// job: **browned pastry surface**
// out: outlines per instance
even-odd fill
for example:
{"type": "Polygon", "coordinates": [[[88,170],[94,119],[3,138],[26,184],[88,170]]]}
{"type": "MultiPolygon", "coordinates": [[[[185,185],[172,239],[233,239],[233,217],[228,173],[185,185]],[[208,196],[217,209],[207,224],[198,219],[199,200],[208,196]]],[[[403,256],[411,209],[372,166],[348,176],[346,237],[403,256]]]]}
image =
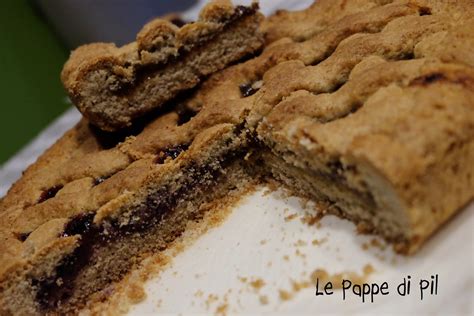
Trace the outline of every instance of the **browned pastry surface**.
{"type": "MultiPolygon", "coordinates": [[[[378,32],[352,35],[341,42],[328,57],[323,47],[327,37],[324,31],[311,38],[318,41],[322,59],[306,56],[280,64],[264,74],[260,90],[253,96],[255,105],[248,119],[251,124],[258,127],[258,135],[281,161],[273,163],[276,175],[299,193],[325,200],[334,206],[334,211],[352,219],[398,243],[398,251],[413,252],[444,222],[473,198],[474,186],[472,161],[474,153],[473,55],[474,37],[469,32],[474,26],[472,1],[458,2],[427,1],[419,3],[420,15],[407,15],[391,21],[378,32]],[[314,172],[311,178],[304,179],[309,172],[314,172]],[[290,166],[287,171],[282,165],[290,166]]],[[[329,34],[339,28],[333,24],[329,34]]]]}
{"type": "Polygon", "coordinates": [[[64,67],[61,77],[65,87],[72,101],[89,121],[103,130],[114,131],[130,126],[135,120],[156,109],[161,107],[180,92],[194,87],[206,76],[253,53],[261,47],[262,39],[257,29],[261,20],[261,15],[258,11],[258,6],[255,2],[250,7],[240,6],[235,7],[227,0],[214,0],[203,9],[198,21],[178,27],[169,19],[156,19],[145,25],[137,35],[136,41],[119,48],[110,43],[97,43],[81,46],[73,52],[64,67]]]}
{"type": "MultiPolygon", "coordinates": [[[[245,159],[259,159],[271,174],[299,194],[330,203],[335,213],[353,220],[397,243],[400,251],[412,252],[451,216],[473,198],[474,190],[474,91],[474,43],[472,14],[474,6],[473,1],[359,1],[357,6],[341,6],[345,1],[319,1],[304,13],[280,13],[282,21],[289,20],[298,28],[297,20],[315,30],[303,36],[281,31],[267,23],[272,42],[259,56],[213,75],[188,99],[176,103],[175,109],[124,135],[111,135],[92,129],[84,119],[29,168],[0,203],[0,260],[0,305],[6,312],[23,305],[23,310],[32,313],[39,310],[44,295],[38,297],[38,281],[54,279],[58,263],[76,250],[81,241],[81,233],[64,235],[64,231],[85,214],[90,214],[86,225],[104,227],[119,220],[125,227],[133,222],[135,207],[160,190],[167,197],[181,191],[185,203],[176,203],[178,211],[169,214],[192,214],[204,201],[182,189],[187,186],[188,179],[199,179],[194,185],[201,192],[209,192],[208,188],[225,188],[216,197],[246,177],[240,173],[245,159]],[[204,178],[193,170],[207,167],[229,171],[222,173],[204,172],[204,178]],[[307,14],[313,18],[294,19],[307,14]]],[[[182,223],[177,218],[169,224],[182,223]]],[[[114,242],[106,247],[119,247],[114,242]]],[[[278,14],[272,22],[279,23],[278,14]]],[[[167,243],[160,237],[162,247],[167,243]]]]}

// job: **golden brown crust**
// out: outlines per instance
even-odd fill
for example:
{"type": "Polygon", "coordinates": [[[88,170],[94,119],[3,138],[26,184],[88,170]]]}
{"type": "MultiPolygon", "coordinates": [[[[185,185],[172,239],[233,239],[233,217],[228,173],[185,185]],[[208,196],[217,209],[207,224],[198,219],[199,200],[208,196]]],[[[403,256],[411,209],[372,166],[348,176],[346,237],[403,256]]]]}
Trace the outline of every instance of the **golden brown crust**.
{"type": "Polygon", "coordinates": [[[374,0],[370,1],[364,0],[354,0],[350,1],[344,0],[321,0],[312,4],[309,8],[299,11],[294,11],[278,10],[275,14],[271,16],[262,23],[262,31],[264,35],[266,43],[270,43],[275,41],[284,37],[289,37],[298,42],[306,40],[323,31],[331,24],[345,16],[368,10],[392,1],[374,0]]]}
{"type": "MultiPolygon", "coordinates": [[[[31,217],[40,217],[54,204],[55,214],[66,214],[77,213],[87,209],[95,209],[121,194],[122,188],[131,186],[127,181],[131,174],[140,174],[140,170],[149,168],[151,159],[162,150],[183,143],[190,143],[194,137],[209,127],[226,122],[234,124],[238,123],[256,99],[267,100],[272,95],[271,80],[256,94],[248,98],[242,98],[239,85],[259,78],[276,64],[289,58],[300,57],[305,61],[313,61],[315,56],[329,54],[320,50],[310,50],[314,42],[318,42],[330,52],[336,37],[340,42],[343,32],[348,37],[354,32],[364,31],[364,15],[368,17],[365,24],[365,28],[373,29],[375,24],[380,30],[388,22],[402,15],[419,15],[419,10],[413,6],[393,4],[383,7],[375,8],[365,13],[344,17],[331,26],[331,29],[301,43],[286,41],[276,43],[265,50],[262,55],[243,64],[232,67],[212,77],[189,103],[201,105],[206,104],[197,115],[185,124],[178,125],[179,114],[172,112],[157,119],[151,123],[138,135],[130,137],[123,143],[109,149],[102,147],[99,134],[89,127],[86,121],[80,122],[77,127],[71,130],[39,159],[37,163],[28,168],[21,180],[15,184],[0,204],[2,226],[19,233],[27,233],[26,228],[34,229],[34,221],[22,220],[24,213],[31,217]],[[64,194],[60,194],[42,203],[37,203],[44,191],[59,185],[63,187],[58,193],[63,190],[77,188],[83,192],[85,203],[78,198],[79,194],[69,198],[64,194]],[[89,188],[81,179],[102,179],[109,179],[98,185],[89,188]],[[12,222],[20,221],[24,223],[16,227],[11,226],[12,218],[17,218],[12,222]],[[355,20],[359,21],[357,29],[352,26],[355,20]],[[65,200],[72,200],[73,205],[65,200]],[[379,13],[371,15],[371,11],[379,13]]],[[[292,65],[304,69],[297,61],[285,64],[266,74],[267,79],[280,68],[292,65]]],[[[133,178],[134,186],[140,187],[140,178],[133,178]]],[[[350,47],[349,43],[340,47],[332,59],[345,47],[350,47]]],[[[438,24],[434,21],[427,27],[436,29],[438,24]]],[[[56,216],[48,211],[49,215],[40,222],[56,216]]],[[[349,40],[356,42],[359,37],[353,37],[349,40]]],[[[424,36],[429,39],[433,39],[427,32],[424,36]]],[[[379,35],[374,33],[374,37],[384,39],[379,35]]],[[[291,83],[290,77],[286,75],[286,80],[291,83]]],[[[329,64],[328,60],[320,65],[329,64]]],[[[258,105],[255,112],[262,108],[258,105]]]]}
{"type": "MultiPolygon", "coordinates": [[[[196,94],[172,111],[154,119],[133,135],[115,141],[92,128],[83,120],[30,167],[0,203],[0,253],[5,253],[1,260],[0,281],[11,271],[21,271],[40,258],[35,249],[42,254],[51,253],[52,262],[74,248],[75,240],[57,238],[58,227],[75,215],[90,211],[96,212],[96,220],[122,215],[122,206],[143,195],[143,188],[179,175],[183,166],[206,160],[210,146],[220,142],[245,120],[249,129],[255,130],[270,150],[283,157],[289,153],[308,169],[324,170],[324,162],[337,160],[360,167],[362,180],[372,181],[369,186],[375,193],[390,201],[406,225],[400,228],[403,245],[406,251],[414,251],[436,229],[473,197],[474,188],[472,162],[474,158],[473,69],[473,51],[472,20],[466,18],[473,12],[473,2],[465,0],[454,3],[447,1],[396,1],[388,4],[366,1],[369,9],[359,12],[345,12],[342,16],[320,9],[329,3],[324,1],[310,8],[318,31],[303,40],[299,37],[280,39],[268,46],[259,56],[215,74],[203,84],[196,94]],[[165,159],[162,164],[155,163],[162,153],[181,145],[191,146],[175,159],[165,159]],[[197,112],[186,117],[186,111],[197,112]],[[439,43],[448,44],[441,49],[439,43]]],[[[361,178],[352,174],[351,180],[358,190],[362,187],[361,178]]],[[[285,33],[278,38],[293,34],[285,33]]]]}
{"type": "MultiPolygon", "coordinates": [[[[306,164],[309,170],[325,171],[324,165],[341,164],[339,171],[352,188],[370,192],[377,201],[390,200],[400,218],[399,238],[375,227],[370,229],[399,241],[398,251],[414,252],[432,233],[461,208],[474,198],[473,167],[468,161],[473,159],[474,115],[473,92],[474,74],[472,66],[473,36],[468,34],[473,25],[474,2],[470,1],[454,3],[447,1],[423,1],[418,3],[424,14],[401,17],[387,24],[381,31],[370,34],[356,34],[340,42],[335,51],[326,58],[311,61],[305,57],[280,64],[264,74],[261,90],[254,95],[255,105],[249,118],[250,124],[259,124],[259,135],[276,155],[291,156],[284,159],[294,160],[291,164],[306,164]],[[363,189],[359,176],[351,183],[354,171],[363,174],[363,189]],[[371,181],[378,187],[371,187],[371,181]]],[[[326,36],[324,31],[312,37],[324,46],[326,36]]],[[[413,7],[416,3],[412,2],[407,4],[413,7]]]]}

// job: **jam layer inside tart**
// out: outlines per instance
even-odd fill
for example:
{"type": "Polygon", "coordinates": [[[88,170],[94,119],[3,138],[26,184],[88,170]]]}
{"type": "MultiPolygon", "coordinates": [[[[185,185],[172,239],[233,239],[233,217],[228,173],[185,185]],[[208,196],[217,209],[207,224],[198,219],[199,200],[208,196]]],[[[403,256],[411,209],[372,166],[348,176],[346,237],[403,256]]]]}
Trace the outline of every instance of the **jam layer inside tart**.
{"type": "MultiPolygon", "coordinates": [[[[246,152],[243,148],[228,153],[223,157],[205,165],[191,164],[183,170],[184,177],[176,183],[164,184],[152,191],[145,199],[124,213],[130,213],[129,220],[125,223],[116,219],[105,220],[101,225],[96,225],[93,221],[95,213],[81,214],[71,219],[65,228],[62,237],[80,235],[80,242],[78,247],[69,255],[62,259],[52,275],[44,278],[31,280],[32,284],[36,289],[36,300],[40,307],[44,311],[60,308],[69,305],[81,305],[80,301],[92,293],[99,291],[110,283],[118,280],[133,267],[134,260],[123,264],[120,268],[119,277],[108,276],[108,271],[97,272],[99,278],[103,279],[102,283],[88,293],[77,295],[76,290],[84,291],[83,287],[76,284],[90,274],[91,266],[98,265],[101,256],[105,254],[116,255],[116,250],[110,251],[115,244],[126,245],[129,240],[131,244],[148,234],[157,234],[157,228],[169,221],[178,208],[186,208],[189,202],[201,200],[203,196],[209,196],[209,200],[215,199],[215,195],[208,191],[219,191],[220,182],[228,182],[229,172],[228,167],[244,156],[246,152]],[[226,172],[222,172],[225,167],[226,172]]],[[[135,249],[129,254],[131,258],[140,257],[140,251],[159,251],[163,245],[153,246],[144,242],[142,249],[135,249]]],[[[193,206],[194,211],[199,208],[199,204],[193,206]]],[[[182,217],[185,221],[190,219],[182,217]]],[[[229,188],[224,188],[227,193],[229,188]]],[[[178,237],[180,232],[173,238],[178,237]]]]}

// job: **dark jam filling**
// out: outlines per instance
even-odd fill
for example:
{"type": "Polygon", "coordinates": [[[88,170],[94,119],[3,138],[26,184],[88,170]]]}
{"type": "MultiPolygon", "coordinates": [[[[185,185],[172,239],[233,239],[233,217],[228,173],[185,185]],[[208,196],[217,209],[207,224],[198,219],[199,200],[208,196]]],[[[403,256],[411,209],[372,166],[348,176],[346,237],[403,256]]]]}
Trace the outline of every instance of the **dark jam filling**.
{"type": "Polygon", "coordinates": [[[180,126],[190,121],[198,112],[195,111],[186,107],[184,107],[182,108],[177,110],[178,118],[177,125],[180,126]]]}
{"type": "Polygon", "coordinates": [[[87,265],[93,253],[93,243],[100,240],[100,229],[93,224],[94,213],[88,213],[76,216],[67,224],[61,237],[71,236],[80,234],[81,238],[79,246],[69,255],[64,258],[57,267],[54,275],[56,276],[42,279],[32,279],[32,285],[37,288],[36,299],[42,310],[55,309],[72,296],[74,289],[74,280],[76,276],[75,272],[87,265]]]}
{"type": "Polygon", "coordinates": [[[178,145],[174,147],[165,149],[159,153],[155,161],[158,164],[163,164],[167,158],[175,159],[183,152],[188,149],[189,145],[185,144],[181,144],[183,145],[178,145]]]}
{"type": "Polygon", "coordinates": [[[420,85],[423,86],[429,85],[435,83],[439,81],[443,81],[447,80],[446,76],[442,73],[433,73],[431,74],[430,74],[418,77],[411,81],[410,84],[412,86],[420,85]]]}
{"type": "Polygon", "coordinates": [[[432,13],[430,8],[426,7],[421,7],[420,6],[419,11],[420,16],[431,15],[432,13]]]}
{"type": "Polygon", "coordinates": [[[236,7],[234,14],[231,16],[229,20],[232,21],[233,21],[241,17],[251,15],[255,13],[259,8],[259,7],[258,3],[254,2],[251,6],[244,6],[240,5],[236,7]]]}
{"type": "MultiPolygon", "coordinates": [[[[346,190],[364,202],[367,207],[367,211],[371,212],[375,209],[376,205],[375,199],[371,193],[366,191],[362,191],[353,187],[348,183],[347,179],[346,172],[358,173],[357,169],[352,165],[343,165],[339,160],[335,160],[327,163],[327,167],[329,168],[329,172],[322,171],[318,171],[314,170],[313,173],[319,177],[326,179],[331,183],[339,187],[340,191],[346,190]]],[[[327,197],[327,201],[330,201],[332,205],[337,203],[328,198],[327,197]]]]}
{"type": "Polygon", "coordinates": [[[80,235],[79,246],[69,255],[64,258],[56,268],[53,276],[32,280],[32,285],[37,289],[36,300],[43,311],[51,310],[66,303],[75,291],[75,281],[82,270],[90,263],[95,251],[103,246],[137,232],[145,232],[163,220],[171,211],[177,207],[179,202],[187,199],[192,199],[199,189],[208,189],[215,183],[221,173],[221,169],[228,166],[237,159],[241,158],[245,155],[246,151],[242,149],[237,151],[230,152],[216,164],[205,166],[196,167],[192,165],[182,171],[187,176],[176,191],[172,192],[166,185],[148,196],[143,204],[137,207],[132,213],[130,222],[124,225],[114,219],[100,227],[93,223],[94,213],[81,214],[73,218],[65,227],[62,237],[80,235]]]}
{"type": "Polygon", "coordinates": [[[107,176],[103,176],[95,178],[93,182],[94,186],[96,186],[100,184],[109,178],[110,178],[111,175],[107,176]]]}
{"type": "Polygon", "coordinates": [[[104,131],[92,125],[89,125],[89,129],[92,135],[96,140],[99,145],[104,149],[110,149],[116,147],[118,144],[123,142],[127,137],[131,136],[135,136],[142,132],[145,126],[149,123],[150,119],[148,118],[143,118],[143,119],[135,121],[133,125],[124,129],[114,132],[110,132],[104,131]]]}
{"type": "Polygon", "coordinates": [[[16,235],[16,236],[18,240],[23,242],[26,241],[26,240],[29,236],[31,233],[19,233],[17,234],[16,235]]]}
{"type": "Polygon", "coordinates": [[[56,196],[57,192],[63,188],[63,185],[56,185],[58,186],[54,186],[42,192],[42,193],[37,203],[41,203],[56,196]]]}
{"type": "Polygon", "coordinates": [[[239,86],[239,87],[242,97],[248,97],[254,94],[259,90],[254,88],[253,89],[252,84],[243,84],[239,86]]]}
{"type": "Polygon", "coordinates": [[[170,20],[171,23],[178,27],[181,27],[187,24],[189,22],[184,21],[181,17],[175,17],[170,20]]]}

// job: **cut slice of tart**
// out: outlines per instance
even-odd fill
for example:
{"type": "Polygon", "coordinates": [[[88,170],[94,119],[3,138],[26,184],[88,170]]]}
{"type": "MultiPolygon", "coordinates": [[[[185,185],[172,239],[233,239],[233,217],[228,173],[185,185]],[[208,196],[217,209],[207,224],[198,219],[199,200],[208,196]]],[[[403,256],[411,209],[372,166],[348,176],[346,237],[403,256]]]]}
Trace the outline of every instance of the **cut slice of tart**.
{"type": "Polygon", "coordinates": [[[258,10],[258,6],[255,2],[250,6],[232,6],[230,1],[220,0],[211,2],[201,12],[199,20],[179,27],[166,19],[156,19],[146,24],[138,34],[136,41],[119,48],[109,43],[98,43],[81,46],[72,53],[62,72],[62,81],[72,101],[90,122],[105,131],[114,131],[128,127],[137,119],[161,107],[180,92],[191,89],[200,83],[203,78],[239,60],[256,52],[262,45],[262,37],[258,30],[262,17],[258,10]]]}

